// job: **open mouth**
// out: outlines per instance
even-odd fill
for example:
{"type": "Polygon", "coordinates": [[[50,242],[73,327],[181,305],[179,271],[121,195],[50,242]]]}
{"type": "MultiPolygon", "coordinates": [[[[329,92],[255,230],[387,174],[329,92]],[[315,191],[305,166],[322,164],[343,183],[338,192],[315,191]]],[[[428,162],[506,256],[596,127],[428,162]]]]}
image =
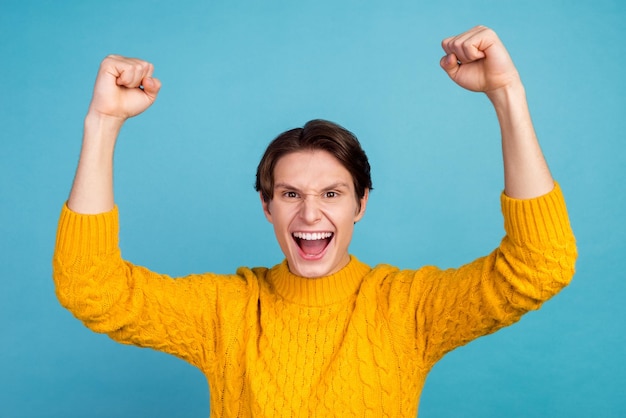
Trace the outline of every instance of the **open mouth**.
{"type": "Polygon", "coordinates": [[[310,257],[314,257],[322,255],[324,251],[328,246],[332,239],[334,234],[330,232],[294,232],[292,235],[296,243],[299,247],[304,255],[310,257]]]}

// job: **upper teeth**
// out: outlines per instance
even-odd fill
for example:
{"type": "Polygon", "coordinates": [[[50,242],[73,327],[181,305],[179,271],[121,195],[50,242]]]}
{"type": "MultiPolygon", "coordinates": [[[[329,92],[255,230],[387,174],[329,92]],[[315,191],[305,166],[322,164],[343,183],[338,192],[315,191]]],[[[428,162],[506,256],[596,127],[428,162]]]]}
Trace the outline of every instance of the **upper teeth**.
{"type": "Polygon", "coordinates": [[[295,238],[307,240],[319,240],[329,238],[332,236],[332,233],[328,232],[307,233],[303,232],[296,232],[292,234],[295,238]]]}

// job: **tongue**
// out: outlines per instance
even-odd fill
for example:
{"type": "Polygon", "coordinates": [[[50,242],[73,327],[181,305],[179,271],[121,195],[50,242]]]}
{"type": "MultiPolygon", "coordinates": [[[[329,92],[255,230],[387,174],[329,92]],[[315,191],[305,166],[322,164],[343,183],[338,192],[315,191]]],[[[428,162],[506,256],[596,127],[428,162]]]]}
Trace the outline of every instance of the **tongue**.
{"type": "Polygon", "coordinates": [[[327,244],[327,240],[322,239],[320,240],[300,240],[300,246],[304,253],[310,255],[318,255],[326,248],[327,244]]]}

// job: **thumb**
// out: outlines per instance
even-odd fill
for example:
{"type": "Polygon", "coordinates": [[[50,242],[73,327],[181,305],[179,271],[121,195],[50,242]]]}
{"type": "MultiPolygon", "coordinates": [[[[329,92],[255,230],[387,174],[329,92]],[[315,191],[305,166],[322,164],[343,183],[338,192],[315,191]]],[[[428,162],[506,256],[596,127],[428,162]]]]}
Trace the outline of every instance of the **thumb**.
{"type": "Polygon", "coordinates": [[[459,61],[454,53],[450,53],[442,58],[440,61],[440,65],[445,72],[453,79],[460,67],[459,61]]]}
{"type": "Polygon", "coordinates": [[[144,92],[154,100],[156,97],[161,87],[161,81],[156,78],[150,77],[146,77],[142,80],[142,84],[144,92]]]}

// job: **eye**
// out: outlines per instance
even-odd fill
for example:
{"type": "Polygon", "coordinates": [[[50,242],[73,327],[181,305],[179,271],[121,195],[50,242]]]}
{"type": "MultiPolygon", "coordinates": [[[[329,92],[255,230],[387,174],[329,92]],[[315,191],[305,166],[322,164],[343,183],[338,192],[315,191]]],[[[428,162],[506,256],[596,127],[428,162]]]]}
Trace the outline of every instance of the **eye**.
{"type": "Polygon", "coordinates": [[[325,198],[335,198],[339,197],[339,193],[335,191],[328,191],[323,194],[324,199],[325,198]]]}
{"type": "Polygon", "coordinates": [[[298,194],[296,192],[292,191],[287,191],[283,193],[283,197],[290,199],[294,199],[298,198],[298,194]]]}

